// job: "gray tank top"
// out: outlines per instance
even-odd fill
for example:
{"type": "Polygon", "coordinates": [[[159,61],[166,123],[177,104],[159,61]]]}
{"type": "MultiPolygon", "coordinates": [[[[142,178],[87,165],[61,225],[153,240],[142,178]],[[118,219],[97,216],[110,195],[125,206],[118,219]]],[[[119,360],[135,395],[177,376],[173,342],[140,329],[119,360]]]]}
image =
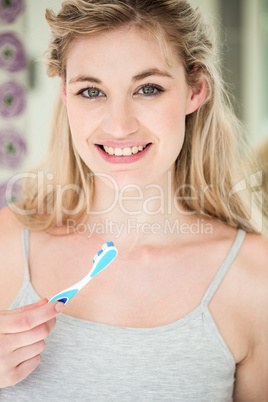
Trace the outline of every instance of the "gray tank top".
{"type": "MultiPolygon", "coordinates": [[[[226,402],[232,401],[235,367],[234,358],[221,335],[208,308],[208,304],[236,256],[244,240],[245,232],[239,229],[236,238],[228,254],[207,290],[199,306],[186,316],[173,323],[158,327],[148,328],[131,328],[114,326],[86,321],[62,314],[58,316],[56,326],[46,341],[46,348],[42,355],[42,362],[25,380],[14,386],[0,390],[0,402],[59,401],[114,401],[118,402],[131,401],[226,402]]],[[[11,308],[14,308],[34,302],[40,298],[31,285],[28,266],[28,231],[23,229],[22,236],[26,267],[24,283],[11,308]]]]}

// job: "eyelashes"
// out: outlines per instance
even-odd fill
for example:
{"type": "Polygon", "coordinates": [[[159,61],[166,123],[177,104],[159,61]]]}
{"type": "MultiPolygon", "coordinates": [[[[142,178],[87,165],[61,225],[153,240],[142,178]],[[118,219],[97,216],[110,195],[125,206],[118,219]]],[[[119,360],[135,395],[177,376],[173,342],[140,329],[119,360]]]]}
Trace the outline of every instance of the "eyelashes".
{"type": "Polygon", "coordinates": [[[99,89],[93,86],[89,86],[89,87],[83,89],[78,92],[77,95],[79,95],[83,97],[84,98],[91,99],[95,99],[100,97],[101,96],[96,96],[97,94],[102,93],[99,89]],[[88,93],[92,92],[91,93],[91,94],[88,93]],[[93,91],[93,96],[92,94],[93,91]],[[95,95],[94,93],[95,91],[95,95]]]}
{"type": "MultiPolygon", "coordinates": [[[[102,94],[105,96],[98,88],[93,86],[89,86],[89,87],[81,89],[77,94],[77,95],[82,97],[82,98],[91,100],[96,99],[103,97],[104,96],[99,96],[97,95],[102,94]]],[[[146,91],[140,94],[146,97],[153,97],[159,95],[165,90],[157,85],[148,83],[148,84],[142,86],[135,94],[139,93],[141,90],[146,91]],[[145,92],[149,89],[147,93],[145,92]]]]}
{"type": "Polygon", "coordinates": [[[150,93],[143,93],[143,95],[148,96],[154,96],[158,95],[163,92],[165,92],[163,91],[165,90],[157,85],[148,83],[148,84],[145,85],[141,87],[138,91],[138,92],[144,89],[145,88],[152,88],[154,92],[155,89],[157,91],[153,93],[148,92],[150,93]]]}

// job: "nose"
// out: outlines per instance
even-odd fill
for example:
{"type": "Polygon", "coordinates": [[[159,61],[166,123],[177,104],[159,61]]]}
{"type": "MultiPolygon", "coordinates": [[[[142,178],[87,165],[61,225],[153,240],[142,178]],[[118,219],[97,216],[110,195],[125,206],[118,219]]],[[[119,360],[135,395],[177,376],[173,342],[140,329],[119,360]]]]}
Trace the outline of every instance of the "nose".
{"type": "Polygon", "coordinates": [[[135,133],[138,129],[138,120],[135,115],[134,106],[130,104],[130,102],[123,98],[124,99],[109,100],[111,101],[107,103],[102,123],[102,130],[107,134],[113,137],[120,138],[125,138],[129,135],[135,133]]]}

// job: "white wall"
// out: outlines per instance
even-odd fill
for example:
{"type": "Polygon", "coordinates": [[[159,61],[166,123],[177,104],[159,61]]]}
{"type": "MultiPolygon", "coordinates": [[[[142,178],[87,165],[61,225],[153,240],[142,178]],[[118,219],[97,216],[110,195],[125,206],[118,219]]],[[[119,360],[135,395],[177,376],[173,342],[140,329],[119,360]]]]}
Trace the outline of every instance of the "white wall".
{"type": "Polygon", "coordinates": [[[56,11],[60,8],[61,0],[47,0],[43,1],[33,0],[26,0],[27,10],[27,47],[28,55],[34,63],[34,87],[29,89],[28,102],[28,135],[29,153],[26,163],[27,167],[38,164],[47,151],[51,117],[55,97],[58,90],[60,81],[59,78],[51,78],[47,77],[44,64],[42,60],[42,53],[46,50],[50,36],[49,28],[45,19],[45,12],[46,8],[51,8],[56,11]]]}
{"type": "Polygon", "coordinates": [[[214,17],[215,16],[218,14],[218,0],[191,0],[191,3],[196,6],[200,7],[200,8],[206,15],[214,17]]]}
{"type": "Polygon", "coordinates": [[[243,27],[243,68],[241,72],[243,81],[243,99],[245,111],[245,124],[248,129],[252,142],[257,143],[266,137],[268,139],[268,96],[264,96],[263,92],[267,86],[267,74],[268,70],[263,68],[264,56],[265,51],[262,47],[264,35],[268,36],[268,14],[263,13],[263,5],[262,0],[244,0],[243,27]],[[266,100],[266,116],[263,112],[262,98],[266,100]]]}

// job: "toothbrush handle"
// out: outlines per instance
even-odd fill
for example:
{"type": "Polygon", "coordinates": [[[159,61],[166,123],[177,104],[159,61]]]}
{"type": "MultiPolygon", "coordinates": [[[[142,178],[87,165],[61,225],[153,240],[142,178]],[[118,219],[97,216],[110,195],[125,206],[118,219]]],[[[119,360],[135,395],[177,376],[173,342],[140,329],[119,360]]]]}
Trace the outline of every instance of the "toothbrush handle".
{"type": "Polygon", "coordinates": [[[63,302],[65,305],[74,295],[75,297],[76,293],[81,289],[77,288],[73,288],[71,289],[67,289],[57,294],[50,299],[49,302],[53,302],[56,301],[63,302]]]}
{"type": "Polygon", "coordinates": [[[59,301],[65,304],[71,300],[71,298],[75,296],[78,292],[80,290],[92,279],[100,272],[110,264],[117,255],[117,251],[115,247],[110,247],[105,251],[101,255],[100,259],[95,261],[92,268],[88,274],[80,281],[74,285],[58,293],[49,300],[48,302],[59,301]]]}
{"type": "Polygon", "coordinates": [[[59,301],[65,304],[74,297],[79,290],[80,290],[100,272],[105,268],[114,260],[117,255],[117,249],[113,246],[109,245],[109,247],[102,251],[97,254],[96,260],[93,259],[94,264],[89,272],[82,280],[78,282],[74,285],[58,293],[49,300],[49,303],[55,301],[59,301]]]}
{"type": "Polygon", "coordinates": [[[82,280],[68,288],[58,293],[52,297],[49,301],[50,302],[56,301],[60,301],[64,303],[65,304],[69,301],[70,301],[72,297],[73,297],[92,279],[90,276],[90,274],[87,274],[82,280]]]}

